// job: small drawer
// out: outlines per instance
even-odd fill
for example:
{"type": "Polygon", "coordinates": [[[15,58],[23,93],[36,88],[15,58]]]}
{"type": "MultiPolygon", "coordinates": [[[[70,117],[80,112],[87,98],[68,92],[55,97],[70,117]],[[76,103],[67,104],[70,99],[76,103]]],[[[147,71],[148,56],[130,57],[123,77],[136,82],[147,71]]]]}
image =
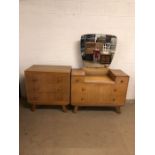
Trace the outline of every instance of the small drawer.
{"type": "Polygon", "coordinates": [[[32,78],[31,81],[34,82],[38,82],[38,79],[36,78],[32,78]]]}
{"type": "Polygon", "coordinates": [[[34,84],[38,83],[39,79],[40,78],[35,77],[31,77],[26,79],[28,83],[33,84],[34,84]]]}
{"type": "Polygon", "coordinates": [[[117,83],[120,84],[127,84],[128,82],[128,77],[121,77],[117,79],[117,83]]]}
{"type": "Polygon", "coordinates": [[[72,77],[72,82],[76,83],[83,82],[85,80],[81,77],[72,77]]]}

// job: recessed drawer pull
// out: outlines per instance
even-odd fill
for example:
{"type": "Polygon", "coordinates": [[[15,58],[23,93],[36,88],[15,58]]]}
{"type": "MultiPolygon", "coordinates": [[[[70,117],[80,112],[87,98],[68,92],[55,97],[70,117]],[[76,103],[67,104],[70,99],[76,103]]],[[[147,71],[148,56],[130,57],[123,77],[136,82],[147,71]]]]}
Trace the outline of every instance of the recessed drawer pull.
{"type": "Polygon", "coordinates": [[[75,82],[79,82],[79,79],[76,79],[75,82]]]}
{"type": "Polygon", "coordinates": [[[84,98],[81,98],[81,101],[84,101],[84,98]]]}
{"type": "Polygon", "coordinates": [[[80,90],[84,91],[87,89],[83,88],[80,90]]]}
{"type": "Polygon", "coordinates": [[[122,80],[119,82],[123,83],[125,81],[122,80]]]}
{"type": "Polygon", "coordinates": [[[33,82],[39,81],[36,79],[32,79],[33,82]]]}
{"type": "Polygon", "coordinates": [[[113,98],[113,101],[115,101],[115,98],[113,98]]]}
{"type": "Polygon", "coordinates": [[[114,89],[114,92],[118,91],[116,90],[118,89],[114,89]]]}

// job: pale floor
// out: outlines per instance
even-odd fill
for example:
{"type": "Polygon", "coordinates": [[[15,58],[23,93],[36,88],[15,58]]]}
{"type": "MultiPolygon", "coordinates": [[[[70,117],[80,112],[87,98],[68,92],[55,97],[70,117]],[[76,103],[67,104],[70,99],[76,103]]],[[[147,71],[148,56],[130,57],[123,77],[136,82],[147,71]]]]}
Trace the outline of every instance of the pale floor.
{"type": "Polygon", "coordinates": [[[134,155],[134,104],[128,102],[122,109],[122,113],[120,114],[115,113],[112,109],[98,108],[81,108],[75,115],[71,110],[66,113],[62,112],[60,108],[48,107],[38,108],[35,112],[31,112],[30,109],[20,104],[20,155],[134,155]]]}

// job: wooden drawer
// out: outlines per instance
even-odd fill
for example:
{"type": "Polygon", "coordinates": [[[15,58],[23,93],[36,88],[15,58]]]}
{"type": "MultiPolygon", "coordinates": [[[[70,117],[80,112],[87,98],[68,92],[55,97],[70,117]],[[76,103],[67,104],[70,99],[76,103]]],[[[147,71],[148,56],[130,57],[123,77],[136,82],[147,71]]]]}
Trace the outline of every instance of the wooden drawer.
{"type": "Polygon", "coordinates": [[[35,94],[36,93],[30,94],[28,96],[28,100],[30,103],[34,103],[40,105],[40,104],[42,105],[46,104],[44,105],[60,105],[58,104],[64,105],[69,103],[69,98],[68,94],[53,92],[42,92],[35,94]]]}
{"type": "Polygon", "coordinates": [[[93,105],[97,106],[99,105],[114,106],[112,105],[117,106],[124,105],[126,97],[126,95],[127,87],[125,83],[120,86],[120,84],[98,84],[82,83],[74,83],[76,82],[72,83],[71,92],[71,101],[72,105],[93,105]]]}
{"type": "Polygon", "coordinates": [[[27,84],[29,88],[31,88],[35,87],[35,89],[39,88],[40,87],[46,86],[46,89],[48,85],[49,87],[52,86],[54,87],[59,86],[68,86],[68,83],[70,83],[70,76],[67,74],[56,74],[56,75],[53,73],[37,73],[30,72],[26,73],[26,84],[27,84]]]}
{"type": "Polygon", "coordinates": [[[116,83],[120,85],[120,86],[125,85],[127,86],[128,85],[129,77],[117,77],[116,79],[116,83]]]}
{"type": "Polygon", "coordinates": [[[38,84],[43,82],[47,84],[63,84],[70,79],[69,74],[61,73],[58,74],[57,72],[57,74],[53,73],[48,73],[40,72],[42,73],[38,72],[26,72],[25,74],[27,82],[32,83],[36,83],[38,84]]]}
{"type": "Polygon", "coordinates": [[[116,98],[114,96],[114,85],[102,84],[90,84],[82,83],[78,84],[72,83],[72,87],[71,92],[72,94],[71,99],[71,103],[74,105],[85,105],[83,104],[90,105],[99,105],[114,104],[115,101],[116,103],[116,98]]]}
{"type": "Polygon", "coordinates": [[[82,77],[74,76],[73,78],[72,76],[71,82],[74,83],[79,83],[84,82],[84,77],[82,77]]]}

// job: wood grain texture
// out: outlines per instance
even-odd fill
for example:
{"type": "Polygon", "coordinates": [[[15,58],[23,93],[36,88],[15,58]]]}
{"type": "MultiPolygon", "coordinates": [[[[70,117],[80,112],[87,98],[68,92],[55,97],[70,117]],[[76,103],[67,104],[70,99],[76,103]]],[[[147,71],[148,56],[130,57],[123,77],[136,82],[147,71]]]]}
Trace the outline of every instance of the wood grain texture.
{"type": "MultiPolygon", "coordinates": [[[[97,72],[97,76],[93,73],[88,75],[85,71],[86,69],[80,69],[75,73],[77,74],[72,74],[71,83],[71,104],[77,106],[111,106],[118,107],[123,106],[125,102],[128,84],[129,78],[129,76],[122,71],[120,70],[107,70],[106,74],[102,75],[101,71],[106,71],[100,68],[100,71],[98,69],[98,72],[95,71],[96,74],[97,72]],[[86,73],[81,74],[78,75],[78,71],[79,73],[84,72],[86,73]],[[100,77],[99,74],[99,72],[100,73],[100,77]]],[[[74,69],[73,68],[72,73],[74,73],[74,69]]],[[[94,69],[90,71],[94,72],[94,69]]]]}
{"type": "MultiPolygon", "coordinates": [[[[65,105],[69,104],[70,100],[70,77],[71,67],[51,66],[32,65],[29,69],[25,70],[25,80],[27,97],[28,101],[32,104],[39,105],[65,105]]],[[[65,112],[64,108],[63,106],[63,109],[65,112]]]]}
{"type": "Polygon", "coordinates": [[[83,70],[84,71],[86,75],[90,75],[99,76],[107,75],[108,71],[109,73],[109,68],[105,67],[99,67],[101,68],[97,67],[84,67],[83,70]]]}
{"type": "Polygon", "coordinates": [[[106,84],[114,84],[115,83],[112,79],[105,75],[106,76],[85,76],[84,81],[84,82],[89,83],[96,83],[103,84],[101,83],[106,84]]]}
{"type": "Polygon", "coordinates": [[[32,65],[32,66],[25,70],[25,71],[29,71],[30,73],[30,71],[39,72],[57,72],[60,73],[58,72],[63,73],[70,73],[71,69],[71,66],[59,66],[45,65],[32,65]]]}

